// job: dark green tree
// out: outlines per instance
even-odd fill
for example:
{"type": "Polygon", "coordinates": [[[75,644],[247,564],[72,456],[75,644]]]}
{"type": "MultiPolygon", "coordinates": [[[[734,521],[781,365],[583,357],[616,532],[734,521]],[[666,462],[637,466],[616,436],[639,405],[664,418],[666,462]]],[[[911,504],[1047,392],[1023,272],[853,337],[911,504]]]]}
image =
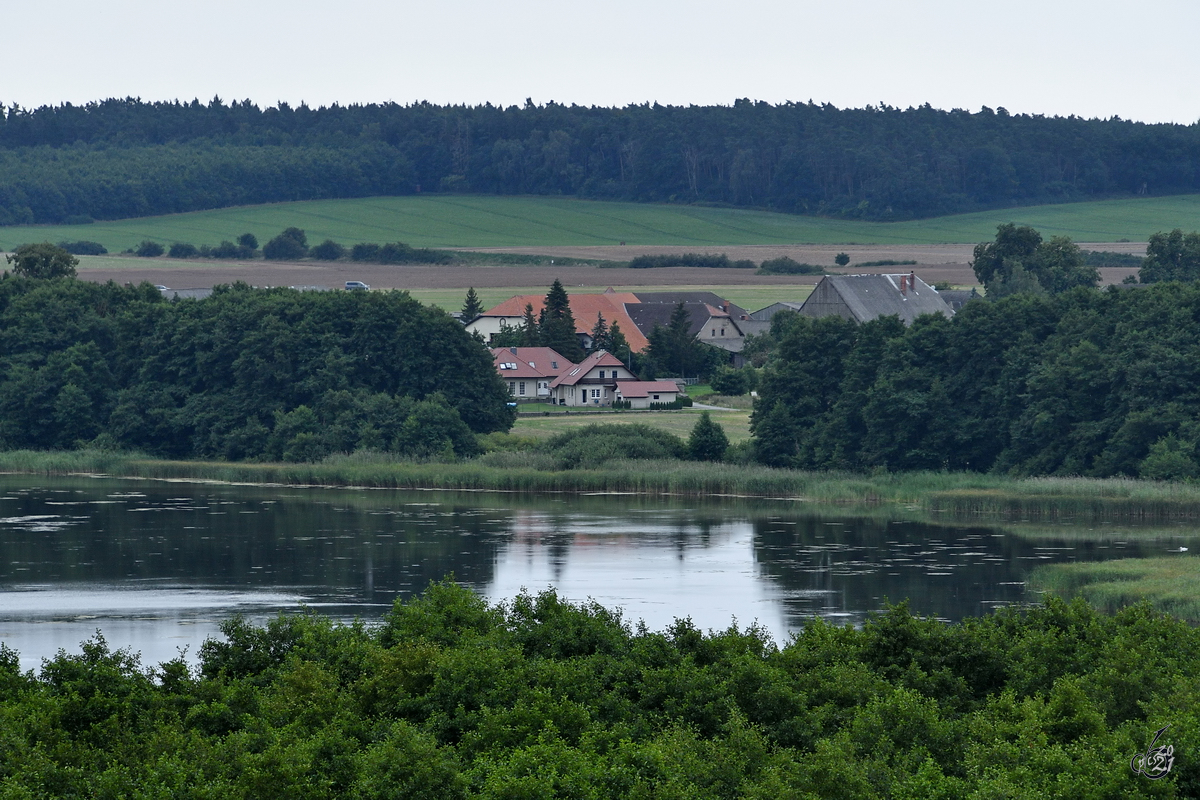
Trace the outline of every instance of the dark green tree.
{"type": "Polygon", "coordinates": [[[542,336],[538,320],[533,310],[532,304],[527,303],[524,310],[522,323],[519,328],[520,334],[520,346],[530,347],[542,345],[542,336]]]}
{"type": "Polygon", "coordinates": [[[575,322],[570,306],[568,295],[560,280],[556,279],[547,293],[542,311],[538,320],[538,327],[541,345],[551,348],[573,362],[580,362],[586,355],[580,345],[575,322]]]}
{"type": "Polygon", "coordinates": [[[13,253],[6,256],[7,263],[12,264],[14,273],[21,276],[40,279],[74,277],[79,262],[77,258],[65,249],[46,242],[38,244],[27,244],[19,246],[13,253]]]}
{"type": "Polygon", "coordinates": [[[259,244],[256,236],[251,233],[245,233],[237,237],[237,244],[241,247],[246,248],[251,251],[257,250],[259,244]]]}
{"type": "Polygon", "coordinates": [[[195,258],[199,255],[199,249],[194,245],[189,243],[175,242],[170,247],[167,254],[172,258],[184,259],[195,258]]]}
{"type": "Polygon", "coordinates": [[[722,427],[718,424],[713,422],[708,412],[704,411],[691,431],[687,444],[688,457],[692,460],[703,461],[721,461],[729,445],[728,439],[722,427]]]}
{"type": "Polygon", "coordinates": [[[844,252],[839,252],[835,257],[835,264],[839,266],[845,266],[850,263],[850,259],[849,255],[844,252]]]}
{"type": "Polygon", "coordinates": [[[591,352],[602,350],[607,352],[611,352],[612,343],[610,329],[602,314],[598,313],[596,322],[591,332],[592,343],[591,352]]]}
{"type": "Polygon", "coordinates": [[[1194,232],[1186,234],[1177,228],[1168,233],[1159,232],[1150,236],[1147,248],[1147,254],[1140,271],[1139,275],[1141,283],[1153,283],[1165,281],[1192,281],[1200,279],[1200,233],[1194,232]]]}
{"type": "Polygon", "coordinates": [[[290,227],[268,242],[263,248],[263,257],[270,260],[298,260],[304,258],[308,252],[306,236],[303,230],[294,227],[290,227]]]}
{"type": "Polygon", "coordinates": [[[133,251],[136,256],[143,257],[158,257],[164,255],[165,249],[162,244],[151,240],[143,240],[133,251]]]}
{"type": "Polygon", "coordinates": [[[797,453],[796,430],[793,420],[782,402],[776,402],[765,415],[755,420],[754,431],[754,450],[756,460],[768,466],[777,467],[793,467],[797,453]]]}
{"type": "Polygon", "coordinates": [[[326,239],[321,243],[315,246],[311,250],[311,255],[318,260],[327,261],[335,261],[340,259],[346,255],[346,248],[338,243],[330,239],[326,239]]]}
{"type": "Polygon", "coordinates": [[[478,318],[485,310],[474,288],[469,286],[461,311],[460,319],[464,324],[468,324],[478,318]]]}
{"type": "Polygon", "coordinates": [[[971,265],[977,278],[984,286],[992,299],[1026,291],[1037,293],[1041,290],[1055,295],[1080,286],[1095,286],[1100,278],[1097,268],[1087,266],[1084,254],[1068,237],[1055,237],[1044,243],[1040,233],[1031,227],[1009,223],[998,226],[995,240],[976,245],[971,265]]]}
{"type": "Polygon", "coordinates": [[[608,338],[609,346],[607,350],[624,363],[629,366],[631,359],[631,348],[618,323],[614,321],[609,329],[608,338]]]}

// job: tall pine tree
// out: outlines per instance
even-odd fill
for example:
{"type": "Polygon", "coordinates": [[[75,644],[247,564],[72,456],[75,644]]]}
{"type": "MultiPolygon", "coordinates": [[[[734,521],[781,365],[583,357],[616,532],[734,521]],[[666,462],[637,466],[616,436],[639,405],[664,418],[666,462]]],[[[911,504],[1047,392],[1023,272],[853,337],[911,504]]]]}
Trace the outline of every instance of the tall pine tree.
{"type": "Polygon", "coordinates": [[[539,320],[541,344],[551,348],[570,360],[577,363],[585,357],[576,332],[576,324],[570,307],[568,294],[560,281],[556,279],[549,290],[539,320]]]}
{"type": "Polygon", "coordinates": [[[592,342],[591,352],[595,352],[601,350],[611,352],[611,337],[610,330],[602,315],[598,312],[596,324],[593,327],[591,334],[592,342]]]}
{"type": "Polygon", "coordinates": [[[461,311],[461,320],[464,324],[468,324],[478,318],[485,310],[474,288],[470,287],[465,298],[461,311]]]}

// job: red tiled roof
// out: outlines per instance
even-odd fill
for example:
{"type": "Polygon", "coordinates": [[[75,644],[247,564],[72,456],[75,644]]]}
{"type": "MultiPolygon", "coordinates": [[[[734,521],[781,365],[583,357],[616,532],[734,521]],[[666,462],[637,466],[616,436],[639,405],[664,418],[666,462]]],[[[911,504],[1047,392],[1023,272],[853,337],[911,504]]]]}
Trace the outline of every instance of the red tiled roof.
{"type": "MultiPolygon", "coordinates": [[[[569,294],[569,304],[576,323],[576,333],[590,334],[595,325],[598,315],[602,315],[609,326],[616,321],[634,353],[639,352],[648,347],[648,341],[625,310],[624,303],[639,303],[637,295],[626,292],[606,292],[602,294],[569,294]]],[[[487,311],[481,316],[515,318],[524,316],[526,305],[531,305],[535,316],[541,312],[545,298],[541,295],[521,295],[510,298],[487,311]]]]}
{"type": "Polygon", "coordinates": [[[575,365],[550,347],[518,347],[516,348],[492,348],[494,366],[502,377],[518,379],[523,378],[555,378],[575,365]]]}
{"type": "Polygon", "coordinates": [[[552,382],[551,388],[562,385],[570,386],[575,385],[586,376],[593,368],[610,366],[621,367],[625,366],[620,360],[605,351],[597,351],[585,359],[578,365],[562,374],[552,382]]]}
{"type": "Polygon", "coordinates": [[[655,381],[617,381],[617,392],[624,398],[643,398],[655,393],[680,393],[680,388],[676,382],[667,380],[659,380],[655,381]]]}

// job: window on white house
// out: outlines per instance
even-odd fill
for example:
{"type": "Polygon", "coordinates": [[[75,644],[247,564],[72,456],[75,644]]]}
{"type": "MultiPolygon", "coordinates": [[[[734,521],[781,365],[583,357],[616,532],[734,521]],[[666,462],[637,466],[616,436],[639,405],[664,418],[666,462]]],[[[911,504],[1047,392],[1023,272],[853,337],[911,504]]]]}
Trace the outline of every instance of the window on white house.
{"type": "Polygon", "coordinates": [[[659,400],[660,395],[656,394],[652,396],[654,400],[659,400]]]}
{"type": "Polygon", "coordinates": [[[716,335],[716,331],[714,328],[711,332],[710,336],[713,337],[717,336],[716,335]]]}
{"type": "Polygon", "coordinates": [[[515,394],[516,390],[516,386],[514,382],[509,381],[509,388],[510,394],[515,394]]]}
{"type": "Polygon", "coordinates": [[[605,378],[605,370],[600,370],[599,375],[600,378],[603,379],[605,378]]]}
{"type": "Polygon", "coordinates": [[[721,328],[720,331],[721,336],[724,337],[725,335],[725,329],[721,328]]]}
{"type": "Polygon", "coordinates": [[[526,382],[523,381],[519,383],[519,395],[526,395],[526,382]]]}
{"type": "Polygon", "coordinates": [[[598,389],[593,389],[592,392],[592,397],[595,398],[599,398],[600,396],[600,390],[598,389]]]}

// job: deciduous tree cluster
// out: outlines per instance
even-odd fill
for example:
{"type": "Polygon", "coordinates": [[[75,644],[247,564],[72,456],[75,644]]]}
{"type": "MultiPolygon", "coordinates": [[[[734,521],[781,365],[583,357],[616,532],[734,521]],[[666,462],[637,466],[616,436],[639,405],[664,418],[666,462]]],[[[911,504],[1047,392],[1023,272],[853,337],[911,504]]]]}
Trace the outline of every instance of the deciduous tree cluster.
{"type": "Polygon", "coordinates": [[[812,319],[784,311],[773,320],[771,332],[747,351],[764,364],[752,424],[760,460],[778,466],[895,470],[938,469],[993,471],[1038,475],[1198,477],[1200,469],[1200,283],[1165,283],[1126,291],[1079,288],[1059,295],[1016,294],[997,301],[971,300],[951,320],[936,314],[921,317],[908,329],[893,316],[858,325],[839,318],[812,319]]]}
{"type": "Polygon", "coordinates": [[[202,647],[196,669],[179,659],[149,668],[96,636],[77,654],[59,653],[34,674],[19,671],[15,652],[0,647],[0,711],[5,755],[0,787],[9,796],[91,797],[149,795],[173,797],[437,798],[772,798],[825,799],[1013,797],[1132,798],[1196,796],[1200,771],[1186,754],[1200,751],[1196,712],[1200,631],[1139,606],[1110,617],[1061,600],[948,626],[895,607],[856,630],[810,619],[796,638],[779,647],[756,627],[704,633],[686,618],[654,633],[593,602],[575,606],[548,592],[492,607],[464,588],[441,582],[413,601],[397,604],[379,626],[335,624],[316,616],[279,617],[261,628],[236,619],[202,647]],[[1151,782],[1129,768],[1162,726],[1176,756],[1171,773],[1151,782]]]}
{"type": "Polygon", "coordinates": [[[488,351],[447,314],[421,305],[401,292],[300,292],[292,290],[253,290],[244,285],[218,287],[211,298],[168,302],[149,284],[129,288],[70,279],[48,280],[6,276],[0,283],[0,448],[70,448],[82,443],[129,448],[161,456],[311,460],[364,448],[421,456],[466,456],[479,452],[474,434],[508,429],[514,417],[488,351]]]}

